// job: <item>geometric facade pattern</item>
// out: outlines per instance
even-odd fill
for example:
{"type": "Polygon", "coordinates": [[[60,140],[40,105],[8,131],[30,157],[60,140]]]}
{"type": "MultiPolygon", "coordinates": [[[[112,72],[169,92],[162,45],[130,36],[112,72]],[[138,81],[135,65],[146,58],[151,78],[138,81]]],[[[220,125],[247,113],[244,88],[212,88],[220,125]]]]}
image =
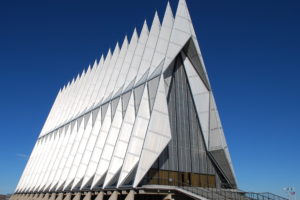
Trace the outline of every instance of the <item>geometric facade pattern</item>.
{"type": "Polygon", "coordinates": [[[135,29],[129,41],[126,36],[120,47],[118,43],[113,51],[109,50],[106,56],[102,56],[99,62],[95,61],[94,65],[89,67],[60,90],[53,105],[18,184],[15,193],[79,191],[94,190],[106,188],[120,188],[127,186],[135,188],[142,184],[149,184],[156,177],[155,173],[167,172],[169,180],[172,173],[184,173],[213,175],[217,187],[225,186],[236,189],[236,181],[233,168],[217,108],[188,9],[185,0],[179,0],[175,18],[168,3],[162,23],[156,12],[150,30],[145,22],[140,34],[135,29]]]}

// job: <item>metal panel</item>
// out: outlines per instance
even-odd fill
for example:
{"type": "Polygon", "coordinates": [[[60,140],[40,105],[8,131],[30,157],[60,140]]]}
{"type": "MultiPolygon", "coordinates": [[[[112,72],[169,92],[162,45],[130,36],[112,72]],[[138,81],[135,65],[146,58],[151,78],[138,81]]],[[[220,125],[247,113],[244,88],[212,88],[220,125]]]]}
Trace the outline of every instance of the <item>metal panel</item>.
{"type": "Polygon", "coordinates": [[[133,59],[136,49],[138,41],[138,37],[136,29],[134,29],[133,35],[132,35],[128,49],[128,50],[124,59],[120,73],[118,78],[116,82],[115,88],[115,92],[120,90],[123,86],[127,78],[127,75],[130,68],[131,63],[133,59]]]}
{"type": "Polygon", "coordinates": [[[92,187],[93,188],[99,185],[100,184],[101,185],[104,183],[99,181],[104,179],[103,178],[103,177],[106,173],[108,169],[109,165],[116,143],[119,133],[122,123],[122,104],[119,100],[115,116],[114,118],[107,137],[105,143],[100,160],[97,169],[93,182],[92,187]]]}
{"type": "Polygon", "coordinates": [[[119,55],[116,61],[114,66],[111,66],[114,68],[107,87],[105,93],[103,100],[106,101],[108,97],[111,93],[115,91],[115,86],[121,70],[125,57],[127,53],[128,45],[128,41],[126,36],[125,38],[121,48],[119,55]]]}
{"type": "Polygon", "coordinates": [[[168,110],[165,91],[163,78],[161,77],[152,113],[147,132],[145,138],[143,147],[134,182],[132,187],[136,187],[150,168],[159,156],[163,151],[171,139],[171,132],[170,128],[168,110]]]}
{"type": "MultiPolygon", "coordinates": [[[[57,100],[55,100],[53,107],[50,112],[48,116],[44,126],[39,137],[41,137],[47,133],[48,133],[50,128],[52,128],[54,119],[54,117],[57,113],[57,111],[61,104],[66,102],[61,101],[63,100],[65,95],[67,95],[66,89],[65,85],[61,91],[60,96],[57,97],[57,100]]],[[[74,78],[73,81],[74,83],[74,78]]]]}
{"type": "MultiPolygon", "coordinates": [[[[45,130],[49,127],[47,127],[51,120],[52,114],[53,116],[56,109],[57,105],[60,101],[62,94],[62,90],[60,89],[55,99],[51,109],[44,124],[40,134],[39,137],[43,136],[43,134],[47,131],[45,130]]],[[[18,186],[17,187],[18,189],[18,186]]]]}
{"type": "Polygon", "coordinates": [[[128,92],[122,95],[121,99],[122,103],[122,107],[123,111],[122,109],[123,117],[124,119],[126,111],[127,110],[127,106],[128,106],[131,95],[131,91],[128,92]]]}
{"type": "Polygon", "coordinates": [[[75,98],[78,91],[81,86],[81,84],[85,71],[86,70],[84,70],[81,75],[78,75],[76,80],[75,80],[74,84],[69,87],[69,89],[67,89],[68,93],[64,99],[62,100],[66,103],[61,104],[58,108],[58,112],[55,113],[57,114],[53,117],[54,119],[53,124],[53,128],[55,128],[61,120],[65,120],[65,117],[68,112],[67,112],[69,109],[74,103],[75,98]]]}
{"type": "Polygon", "coordinates": [[[162,60],[158,66],[156,67],[152,73],[153,74],[149,74],[148,80],[150,80],[160,75],[162,71],[162,68],[164,64],[164,59],[162,59],[162,60]]]}
{"type": "Polygon", "coordinates": [[[142,57],[147,41],[149,33],[148,27],[146,21],[145,21],[143,26],[139,40],[133,57],[129,71],[128,71],[126,80],[124,84],[124,89],[126,88],[127,90],[128,85],[134,80],[138,71],[142,57]]]}
{"type": "Polygon", "coordinates": [[[206,74],[205,69],[203,62],[201,62],[201,57],[199,57],[199,55],[196,49],[195,44],[193,39],[190,39],[189,41],[184,48],[184,51],[185,53],[189,58],[195,69],[202,80],[209,89],[210,87],[210,85],[206,74]]]}
{"type": "Polygon", "coordinates": [[[48,190],[52,190],[56,185],[56,184],[59,180],[60,175],[59,173],[59,169],[62,169],[63,166],[61,164],[65,153],[69,142],[72,131],[71,133],[71,125],[68,125],[64,127],[64,132],[65,138],[64,140],[62,149],[64,149],[58,154],[58,158],[57,156],[54,166],[54,168],[52,171],[50,176],[51,178],[48,184],[45,186],[44,191],[48,190]]]}
{"type": "Polygon", "coordinates": [[[51,146],[54,141],[54,134],[52,135],[53,134],[46,136],[44,143],[44,149],[41,153],[39,157],[39,159],[36,164],[37,166],[32,172],[31,178],[30,178],[28,183],[27,184],[26,191],[31,191],[33,186],[36,184],[37,180],[41,174],[41,172],[45,165],[45,157],[47,157],[48,156],[51,149],[51,146]]]}
{"type": "Polygon", "coordinates": [[[105,76],[109,69],[109,67],[113,59],[113,54],[112,56],[110,49],[103,64],[103,66],[98,78],[97,83],[90,101],[90,107],[93,107],[98,106],[102,103],[100,101],[102,100],[100,96],[100,92],[103,90],[105,90],[104,85],[105,85],[104,82],[105,76]]]}
{"type": "Polygon", "coordinates": [[[156,47],[156,50],[153,57],[150,69],[150,74],[152,74],[154,70],[160,63],[165,57],[167,50],[170,37],[172,30],[173,25],[174,23],[174,19],[172,11],[170,6],[168,2],[167,7],[164,16],[160,32],[158,40],[156,47]]]}
{"type": "Polygon", "coordinates": [[[205,141],[206,146],[208,149],[208,145],[209,125],[209,97],[209,92],[205,85],[198,75],[191,63],[188,57],[184,57],[184,65],[193,96],[201,126],[205,141]]]}
{"type": "Polygon", "coordinates": [[[54,187],[55,187],[54,190],[58,189],[62,186],[63,182],[63,172],[65,169],[66,163],[71,152],[72,146],[74,141],[77,134],[77,120],[74,122],[72,122],[70,131],[71,131],[67,146],[61,161],[57,172],[54,180],[56,180],[52,183],[51,188],[54,187]],[[72,127],[73,125],[73,129],[72,127]]]}
{"type": "Polygon", "coordinates": [[[148,29],[146,22],[145,22],[142,30],[141,35],[134,53],[134,55],[131,62],[131,65],[127,74],[125,83],[123,87],[126,91],[128,85],[133,81],[138,71],[139,65],[141,61],[142,55],[147,41],[149,32],[148,29]]]}
{"type": "Polygon", "coordinates": [[[177,118],[176,93],[175,80],[175,76],[173,75],[172,81],[171,83],[169,92],[168,97],[168,105],[170,122],[172,138],[168,146],[169,160],[169,170],[174,171],[178,171],[178,150],[177,145],[178,145],[177,126],[177,118]]]}
{"type": "Polygon", "coordinates": [[[30,185],[33,180],[32,180],[36,174],[40,164],[39,162],[42,157],[41,155],[46,151],[48,144],[49,143],[45,141],[47,140],[48,142],[49,136],[48,138],[47,136],[42,138],[40,146],[41,146],[37,155],[35,159],[33,164],[28,173],[28,176],[25,183],[24,182],[24,187],[22,191],[22,192],[26,192],[30,187],[30,185]]]}
{"type": "Polygon", "coordinates": [[[145,84],[142,84],[142,85],[136,88],[135,88],[133,93],[134,93],[135,106],[136,114],[137,116],[138,109],[140,106],[140,105],[144,91],[145,84]]]}
{"type": "Polygon", "coordinates": [[[89,138],[92,131],[92,118],[90,113],[84,116],[84,124],[86,124],[84,128],[83,132],[76,151],[75,156],[70,169],[66,182],[66,187],[71,187],[70,184],[75,179],[79,166],[85,150],[89,138]]]}
{"type": "Polygon", "coordinates": [[[87,110],[91,109],[91,108],[93,105],[94,104],[97,92],[98,91],[101,84],[102,78],[101,80],[102,73],[104,69],[104,56],[102,55],[100,60],[94,73],[95,73],[95,76],[93,80],[89,96],[88,100],[87,98],[85,109],[87,110]]]}
{"type": "Polygon", "coordinates": [[[130,96],[128,107],[125,113],[124,120],[121,127],[118,139],[117,140],[113,154],[109,165],[108,172],[105,179],[103,187],[106,187],[117,174],[120,169],[121,169],[126,153],[130,137],[132,132],[133,126],[135,119],[135,115],[134,98],[132,93],[130,96]]]}
{"type": "Polygon", "coordinates": [[[63,98],[62,100],[63,102],[57,107],[57,111],[53,117],[53,122],[51,122],[51,128],[55,128],[58,124],[59,121],[64,120],[64,116],[66,115],[66,112],[68,109],[73,103],[74,97],[76,94],[77,90],[80,86],[80,84],[79,84],[82,78],[82,76],[78,75],[76,79],[73,84],[72,84],[66,89],[66,93],[63,98]]]}
{"type": "Polygon", "coordinates": [[[178,54],[180,51],[191,37],[192,35],[190,29],[190,23],[191,23],[188,18],[188,11],[184,1],[180,0],[177,9],[175,19],[170,38],[170,40],[167,52],[165,61],[164,70],[168,69],[167,68],[175,58],[178,54]]]}
{"type": "Polygon", "coordinates": [[[103,90],[103,84],[102,84],[106,74],[109,67],[110,62],[112,58],[111,52],[110,49],[103,64],[102,70],[99,72],[99,76],[97,80],[97,84],[96,85],[93,93],[91,97],[90,104],[89,108],[90,107],[96,106],[99,102],[99,100],[101,100],[99,96],[100,90],[103,90]]]}
{"type": "Polygon", "coordinates": [[[196,111],[190,87],[189,86],[187,91],[188,109],[189,129],[190,136],[190,140],[191,146],[190,144],[191,152],[191,163],[192,163],[191,167],[191,172],[198,173],[205,173],[205,171],[203,171],[207,168],[205,167],[206,163],[201,163],[200,160],[200,153],[205,153],[204,155],[206,156],[206,153],[205,146],[201,130],[197,116],[197,111],[196,111]],[[201,164],[203,164],[202,168],[201,169],[201,164]]]}
{"type": "Polygon", "coordinates": [[[106,113],[108,109],[109,105],[109,103],[105,103],[107,104],[102,105],[101,112],[101,116],[102,122],[101,120],[102,123],[102,125],[106,115],[106,113]]]}
{"type": "Polygon", "coordinates": [[[150,68],[152,59],[154,54],[160,30],[160,23],[159,18],[157,12],[156,12],[153,20],[149,35],[146,45],[144,50],[143,55],[139,68],[136,78],[136,84],[142,77],[146,72],[150,68]]]}
{"type": "Polygon", "coordinates": [[[117,110],[117,108],[119,104],[120,97],[118,97],[116,98],[111,101],[111,105],[112,111],[111,110],[112,118],[113,120],[115,113],[117,110]]]}
{"type": "Polygon", "coordinates": [[[231,159],[226,141],[222,127],[216,104],[214,98],[213,94],[211,92],[210,105],[210,129],[209,146],[209,150],[218,164],[224,172],[231,183],[235,186],[236,184],[236,180],[234,171],[231,159]]]}
{"type": "Polygon", "coordinates": [[[189,124],[188,113],[187,106],[188,108],[187,97],[187,93],[188,87],[186,78],[184,70],[180,60],[179,58],[177,65],[175,69],[175,79],[178,80],[174,82],[174,86],[176,89],[176,108],[177,116],[179,119],[178,118],[176,126],[178,141],[178,149],[179,171],[190,172],[191,170],[191,164],[190,145],[189,124]]]}
{"type": "Polygon", "coordinates": [[[215,102],[213,94],[211,92],[210,105],[210,129],[209,146],[209,150],[211,151],[220,149],[227,148],[227,145],[224,134],[220,119],[217,108],[215,102]]]}
{"type": "Polygon", "coordinates": [[[225,176],[229,182],[234,187],[236,187],[236,183],[235,176],[231,167],[231,162],[230,164],[228,158],[227,160],[226,150],[228,151],[228,149],[220,149],[218,150],[211,151],[211,153],[213,157],[217,162],[220,168],[225,175],[225,176]]]}
{"type": "Polygon", "coordinates": [[[41,151],[42,146],[43,148],[42,141],[44,139],[39,139],[36,144],[28,162],[25,169],[21,179],[19,182],[17,190],[19,191],[17,192],[23,191],[26,186],[26,182],[27,184],[31,172],[34,167],[34,165],[41,151]]]}
{"type": "Polygon", "coordinates": [[[148,85],[149,97],[149,101],[150,111],[151,113],[154,105],[154,104],[157,91],[159,83],[160,78],[159,76],[149,81],[147,85],[148,85]]]}
{"type": "Polygon", "coordinates": [[[86,81],[85,88],[84,88],[79,101],[78,102],[74,112],[75,113],[74,116],[82,115],[82,112],[83,114],[85,108],[85,104],[89,101],[90,93],[90,92],[93,88],[93,82],[96,75],[95,71],[96,69],[97,61],[95,61],[92,69],[91,67],[90,69],[90,65],[87,71],[86,78],[87,79],[86,81]]]}
{"type": "Polygon", "coordinates": [[[100,110],[100,108],[98,108],[92,111],[92,125],[93,127],[95,123],[99,112],[100,110]]]}
{"type": "MultiPolygon", "coordinates": [[[[172,138],[168,146],[168,168],[160,168],[173,171],[180,171],[200,173],[207,173],[207,169],[206,152],[202,134],[194,104],[194,103],[186,75],[180,58],[177,58],[176,66],[172,74],[172,83],[171,81],[168,97],[168,106],[170,119],[172,138]]],[[[159,162],[160,166],[165,163],[159,162]]],[[[164,159],[161,157],[160,161],[164,159]]]]}
{"type": "MultiPolygon", "coordinates": [[[[190,30],[192,35],[192,39],[194,46],[195,44],[196,53],[197,51],[197,56],[191,57],[191,60],[196,60],[196,59],[200,61],[201,65],[200,64],[201,68],[198,68],[198,71],[200,75],[203,79],[203,81],[207,83],[208,87],[210,88],[209,78],[208,77],[204,63],[203,58],[201,54],[200,48],[199,45],[195,31],[193,25],[185,0],[182,0],[181,5],[182,5],[186,8],[187,12],[186,13],[186,17],[190,23],[189,22],[190,30]]],[[[194,65],[197,66],[199,66],[198,65],[194,65]]]]}
{"type": "Polygon", "coordinates": [[[83,75],[82,73],[81,78],[80,80],[78,89],[75,91],[75,95],[74,96],[71,100],[70,102],[71,102],[70,106],[68,106],[68,110],[67,108],[64,114],[64,117],[61,119],[57,125],[58,126],[62,125],[65,122],[72,118],[76,113],[75,114],[76,106],[77,106],[79,102],[82,97],[82,94],[86,87],[87,83],[87,73],[90,74],[90,69],[89,67],[87,71],[84,70],[83,75]]]}
{"type": "Polygon", "coordinates": [[[51,183],[55,180],[54,179],[56,173],[58,169],[59,164],[62,158],[64,152],[66,148],[68,140],[70,136],[70,131],[66,131],[68,130],[70,126],[66,127],[63,127],[62,137],[62,143],[57,155],[55,158],[55,160],[49,176],[47,180],[46,181],[44,188],[43,189],[42,187],[43,191],[48,191],[50,188],[51,183]]]}
{"type": "Polygon", "coordinates": [[[82,179],[83,179],[89,163],[96,141],[100,131],[101,125],[101,110],[99,111],[93,111],[93,115],[95,116],[95,121],[90,134],[87,141],[82,157],[80,161],[79,166],[77,170],[75,178],[71,189],[73,189],[76,187],[81,186],[79,185],[78,185],[82,179]]]}
{"type": "Polygon", "coordinates": [[[52,154],[49,158],[48,156],[48,162],[47,166],[48,166],[44,172],[44,176],[40,179],[38,184],[35,187],[37,188],[34,190],[39,191],[44,187],[49,177],[55,162],[55,159],[57,159],[58,152],[60,151],[64,137],[63,127],[61,130],[60,128],[56,134],[56,140],[57,140],[52,150],[53,153],[52,154]]]}
{"type": "Polygon", "coordinates": [[[80,86],[76,92],[75,98],[72,99],[74,103],[69,108],[66,112],[66,113],[63,119],[59,121],[61,122],[57,124],[59,126],[63,124],[73,118],[78,114],[78,109],[82,100],[82,98],[84,98],[85,93],[87,89],[89,80],[87,79],[89,78],[91,73],[90,72],[90,65],[89,67],[86,72],[86,73],[83,74],[82,77],[80,86]]]}
{"type": "Polygon", "coordinates": [[[60,183],[63,184],[63,190],[64,190],[68,187],[69,187],[72,180],[68,180],[68,177],[72,167],[74,159],[75,159],[79,145],[83,135],[84,131],[84,121],[83,123],[84,117],[82,117],[77,120],[77,122],[78,128],[75,134],[76,134],[75,138],[72,144],[72,147],[65,165],[64,168],[62,175],[60,179],[60,183]]]}
{"type": "Polygon", "coordinates": [[[148,93],[147,87],[145,87],[142,99],[134,125],[128,147],[123,165],[117,186],[118,187],[123,184],[125,180],[130,174],[138,162],[142,150],[142,146],[145,136],[149,122],[150,116],[149,104],[148,93]]]}
{"type": "Polygon", "coordinates": [[[111,106],[109,102],[109,105],[101,127],[100,132],[98,137],[94,148],[90,159],[88,165],[81,187],[82,188],[86,186],[86,185],[95,174],[96,172],[97,166],[100,160],[102,152],[106,138],[108,134],[109,130],[111,126],[112,119],[111,118],[111,106]]]}
{"type": "Polygon", "coordinates": [[[136,82],[135,87],[136,87],[146,82],[147,80],[148,75],[149,71],[149,69],[147,70],[146,71],[143,75],[144,76],[139,77],[141,78],[139,79],[136,78],[136,82]]]}
{"type": "Polygon", "coordinates": [[[35,162],[36,158],[39,153],[41,147],[41,143],[42,139],[38,139],[38,140],[35,145],[28,161],[21,177],[17,186],[16,191],[17,192],[18,192],[22,191],[25,186],[24,183],[28,180],[30,172],[33,167],[33,163],[35,162]]]}
{"type": "MultiPolygon", "coordinates": [[[[89,103],[90,103],[92,94],[94,91],[96,83],[98,77],[99,69],[97,62],[97,60],[96,60],[91,70],[91,75],[90,80],[87,87],[86,92],[83,99],[82,100],[79,110],[79,115],[81,115],[86,110],[89,103]]],[[[86,121],[87,123],[87,120],[86,121]]]]}
{"type": "Polygon", "coordinates": [[[111,78],[114,73],[115,65],[119,56],[120,50],[118,43],[117,44],[113,53],[113,55],[111,59],[110,63],[108,67],[108,69],[102,82],[102,85],[97,96],[98,101],[99,99],[98,103],[102,103],[103,100],[105,100],[104,98],[111,94],[106,92],[109,84],[109,82],[111,78]]]}

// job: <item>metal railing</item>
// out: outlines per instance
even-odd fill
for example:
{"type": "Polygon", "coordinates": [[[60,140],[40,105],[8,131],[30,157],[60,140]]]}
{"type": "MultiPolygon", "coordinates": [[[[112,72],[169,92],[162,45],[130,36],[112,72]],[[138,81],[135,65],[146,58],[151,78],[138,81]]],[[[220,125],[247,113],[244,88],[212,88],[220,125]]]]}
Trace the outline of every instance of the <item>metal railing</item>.
{"type": "Polygon", "coordinates": [[[264,200],[288,200],[288,199],[274,194],[266,192],[267,193],[258,193],[250,192],[246,192],[245,195],[251,199],[264,200]]]}
{"type": "Polygon", "coordinates": [[[151,178],[147,179],[147,178],[143,180],[146,186],[147,185],[163,185],[176,187],[192,193],[205,198],[213,200],[289,200],[285,198],[271,193],[261,193],[247,192],[237,189],[221,189],[217,188],[199,187],[194,186],[175,180],[166,179],[162,178],[151,178]]]}
{"type": "Polygon", "coordinates": [[[259,193],[259,194],[269,198],[271,199],[278,200],[288,200],[288,199],[275,194],[267,192],[262,192],[264,193],[259,193]]]}

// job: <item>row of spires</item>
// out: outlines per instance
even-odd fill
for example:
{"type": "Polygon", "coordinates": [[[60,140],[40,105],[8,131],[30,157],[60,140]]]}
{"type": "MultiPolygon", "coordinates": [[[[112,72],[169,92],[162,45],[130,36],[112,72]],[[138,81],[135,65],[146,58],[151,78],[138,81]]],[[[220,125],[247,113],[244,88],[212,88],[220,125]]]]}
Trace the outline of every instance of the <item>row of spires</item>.
{"type": "MultiPolygon", "coordinates": [[[[59,89],[58,95],[66,90],[73,85],[80,79],[88,73],[92,71],[96,68],[98,68],[101,61],[104,60],[104,61],[111,58],[112,54],[111,48],[109,48],[107,53],[105,57],[103,53],[102,52],[99,62],[96,58],[93,65],[89,64],[89,65],[86,70],[85,67],[82,72],[77,74],[77,76],[72,78],[72,81],[68,81],[68,83],[63,86],[63,87],[59,89]]],[[[157,12],[156,10],[155,15],[152,23],[152,27],[154,23],[160,23],[159,17],[157,12]]],[[[134,30],[132,34],[131,40],[132,42],[133,38],[139,38],[136,27],[134,30]]],[[[147,24],[147,20],[144,20],[142,31],[144,29],[145,31],[149,32],[149,29],[147,24]]],[[[123,41],[123,45],[121,46],[124,46],[128,44],[128,37],[126,34],[125,37],[123,41]]],[[[117,42],[114,49],[118,51],[120,51],[120,47],[119,42],[117,42]]],[[[167,4],[167,8],[170,8],[170,12],[172,13],[169,2],[167,4]]]]}
{"type": "MultiPolygon", "coordinates": [[[[96,106],[113,92],[118,92],[121,86],[121,85],[117,83],[118,87],[108,92],[102,89],[100,90],[89,91],[85,95],[94,97],[88,101],[79,97],[84,96],[78,86],[86,84],[87,80],[91,79],[91,75],[96,74],[99,76],[104,76],[107,78],[111,75],[112,70],[119,66],[110,64],[112,63],[116,64],[118,58],[127,51],[133,43],[137,43],[136,49],[145,43],[150,46],[153,45],[150,40],[152,40],[155,46],[156,42],[154,38],[159,35],[163,38],[160,33],[164,29],[172,29],[172,33],[177,32],[178,27],[189,33],[187,35],[185,32],[182,40],[185,40],[190,34],[196,41],[194,30],[192,27],[189,14],[185,0],[179,0],[179,2],[175,20],[174,19],[173,13],[169,1],[161,25],[157,12],[155,12],[154,18],[151,27],[150,32],[146,20],[145,20],[139,37],[136,28],[134,30],[129,43],[126,35],[120,49],[119,43],[117,43],[113,52],[109,49],[106,56],[102,55],[99,62],[97,60],[79,75],[75,78],[61,89],[60,89],[46,121],[40,135],[40,137],[51,132],[55,129],[83,114],[83,112],[95,107],[96,106]],[[101,70],[105,66],[111,68],[105,72],[101,70]],[[84,101],[83,105],[77,103],[79,100],[84,101]],[[73,103],[73,107],[65,103],[73,103]],[[98,93],[97,97],[91,93],[98,93]],[[173,29],[177,24],[177,28],[173,29]],[[70,92],[72,96],[70,98],[70,92]]],[[[123,89],[127,87],[132,80],[138,81],[146,71],[145,69],[141,70],[137,68],[136,76],[130,80],[126,79],[123,89]]],[[[170,64],[173,55],[166,55],[166,59],[164,63],[164,68],[170,64]]],[[[177,50],[178,46],[175,45],[169,48],[177,50]]],[[[168,41],[173,39],[169,35],[165,39],[168,41]]],[[[153,72],[153,66],[149,66],[150,73],[153,72]]],[[[106,82],[116,84],[108,79],[106,79],[106,82]]],[[[169,54],[173,54],[175,50],[170,50],[169,54]]],[[[198,52],[200,55],[200,50],[198,46],[198,52]]],[[[179,41],[179,43],[183,43],[185,41],[179,41]]],[[[95,83],[89,82],[89,84],[97,84],[95,83]]],[[[147,65],[150,64],[145,61],[147,65]]],[[[97,82],[98,85],[102,83],[97,82]]]]}
{"type": "MultiPolygon", "coordinates": [[[[43,128],[42,133],[46,132],[55,127],[47,127],[47,126],[52,115],[51,111],[55,109],[56,104],[57,100],[63,97],[66,97],[66,94],[72,90],[76,89],[77,86],[82,84],[86,79],[90,75],[96,72],[99,72],[99,68],[103,67],[104,63],[109,62],[115,54],[119,54],[121,50],[127,48],[132,42],[136,42],[143,39],[141,37],[148,37],[149,33],[153,30],[159,28],[159,29],[163,26],[172,26],[169,21],[174,18],[172,10],[170,5],[168,1],[164,17],[163,24],[160,23],[160,20],[157,12],[155,12],[154,18],[151,27],[150,32],[146,20],[144,21],[140,36],[139,36],[136,28],[135,27],[129,43],[127,35],[126,35],[122,44],[121,49],[118,41],[115,46],[113,53],[110,48],[105,57],[102,53],[100,60],[95,60],[93,65],[89,65],[88,68],[83,70],[81,74],[79,74],[70,81],[60,89],[54,103],[52,108],[49,114],[46,122],[43,128]]],[[[98,103],[92,102],[93,103],[86,106],[91,107],[98,103]]],[[[88,108],[82,108],[86,110],[88,108]]]]}

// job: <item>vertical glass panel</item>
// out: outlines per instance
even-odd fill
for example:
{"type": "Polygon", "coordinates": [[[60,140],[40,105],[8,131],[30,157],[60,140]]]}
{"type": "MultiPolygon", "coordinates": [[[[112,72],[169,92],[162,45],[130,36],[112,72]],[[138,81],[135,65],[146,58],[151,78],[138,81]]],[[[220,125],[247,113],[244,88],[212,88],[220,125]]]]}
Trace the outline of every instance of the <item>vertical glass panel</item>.
{"type": "Polygon", "coordinates": [[[200,183],[201,187],[208,187],[208,182],[207,175],[201,174],[200,175],[200,183]]]}
{"type": "Polygon", "coordinates": [[[196,187],[200,187],[200,175],[195,173],[192,173],[191,176],[191,185],[196,187]]]}
{"type": "Polygon", "coordinates": [[[160,182],[161,185],[168,185],[169,183],[168,171],[163,170],[159,170],[159,174],[160,182]]]}
{"type": "Polygon", "coordinates": [[[169,172],[169,185],[179,186],[178,185],[178,172],[170,171],[169,172]]]}
{"type": "Polygon", "coordinates": [[[213,188],[217,187],[216,186],[216,180],[214,175],[208,175],[208,187],[213,188]]]}
{"type": "Polygon", "coordinates": [[[153,170],[153,169],[149,171],[149,176],[148,174],[149,177],[149,181],[150,179],[149,184],[159,184],[159,175],[158,170],[153,170]]]}

